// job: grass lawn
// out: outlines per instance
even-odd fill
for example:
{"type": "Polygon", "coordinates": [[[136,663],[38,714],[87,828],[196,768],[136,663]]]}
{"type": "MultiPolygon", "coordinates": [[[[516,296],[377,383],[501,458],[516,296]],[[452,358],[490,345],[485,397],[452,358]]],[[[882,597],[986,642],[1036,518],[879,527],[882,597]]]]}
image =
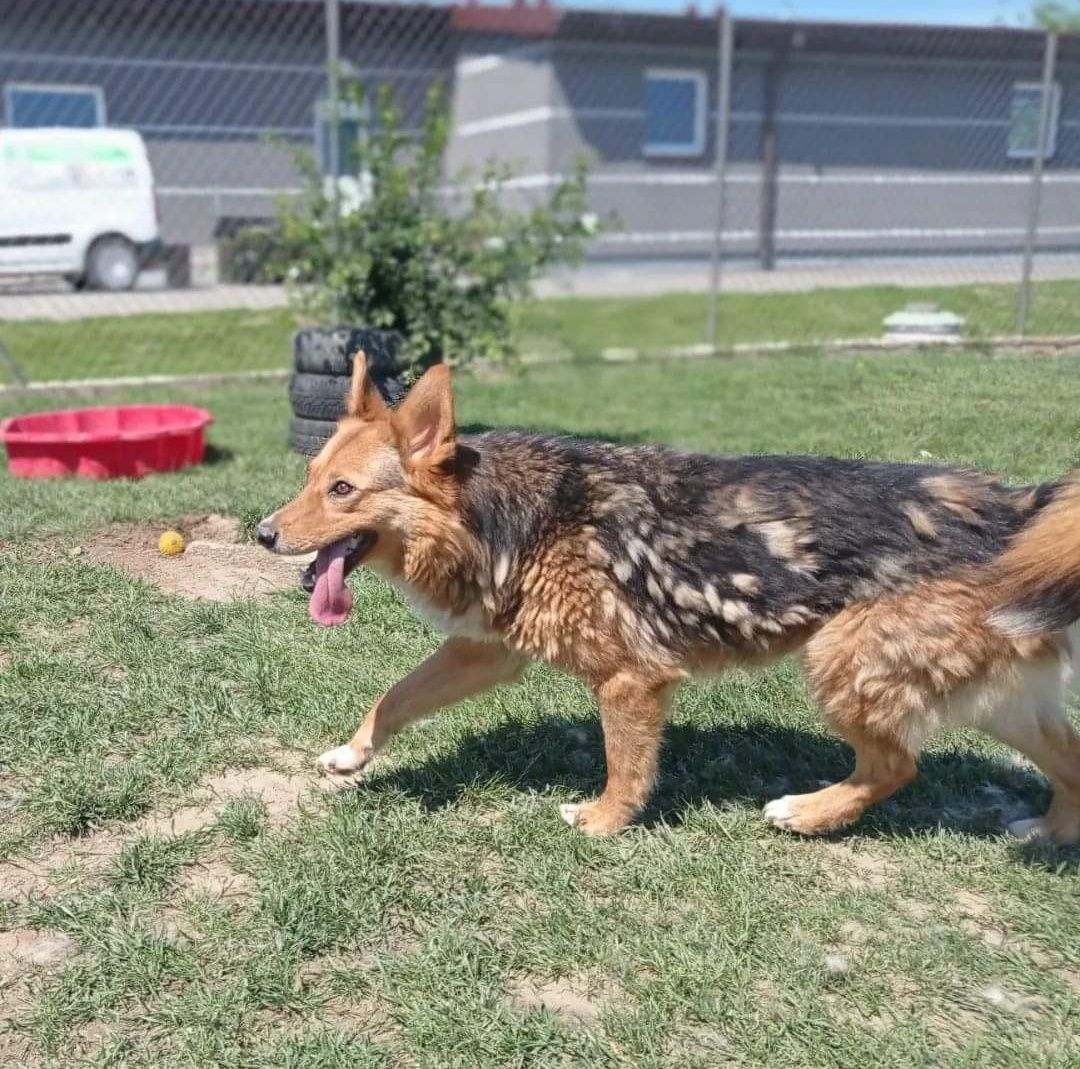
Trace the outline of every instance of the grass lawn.
{"type": "MultiPolygon", "coordinates": [[[[844,837],[806,842],[769,829],[759,815],[765,799],[845,774],[850,755],[822,730],[793,664],[685,686],[672,717],[657,797],[639,825],[615,840],[589,841],[560,822],[556,804],[595,794],[604,774],[592,700],[577,682],[537,666],[522,684],[464,704],[400,736],[357,791],[323,794],[311,767],[314,755],[348,736],[371,700],[437,644],[392,590],[365,573],[354,579],[358,605],[349,626],[325,633],[310,623],[300,592],[226,603],[184,601],[70,552],[103,524],[220,511],[250,520],[288,496],[304,467],[282,449],[288,410],[281,385],[117,395],[191,400],[214,408],[213,462],[199,470],[127,484],[0,482],[0,1021],[0,1065],[287,1069],[601,1066],[802,1069],[821,1067],[1074,1067],[1080,1063],[1080,851],[1010,845],[1000,833],[1006,820],[1046,806],[1041,777],[980,737],[951,735],[933,744],[920,779],[844,837]]],[[[814,451],[908,459],[926,454],[993,468],[1018,481],[1049,477],[1078,462],[1080,359],[949,355],[782,357],[678,365],[556,366],[498,379],[458,377],[462,424],[514,424],[735,451],[814,451]]]]}
{"type": "MultiPolygon", "coordinates": [[[[39,381],[146,374],[258,370],[290,366],[289,336],[295,325],[290,312],[261,310],[102,318],[70,322],[0,322],[0,335],[28,378],[39,381]]],[[[808,343],[836,338],[880,336],[883,317],[913,301],[933,301],[967,318],[967,334],[973,339],[1014,332],[1016,288],[997,284],[917,289],[890,287],[820,290],[811,293],[731,294],[722,298],[719,336],[722,344],[776,341],[808,343]]],[[[562,298],[526,303],[516,314],[521,351],[582,359],[595,358],[604,347],[633,347],[649,353],[703,342],[707,308],[705,295],[685,294],[646,298],[562,298]]],[[[1080,281],[1050,281],[1037,284],[1030,333],[1049,335],[1080,334],[1080,281]]],[[[8,370],[0,363],[0,383],[8,377],[8,370]]]]}

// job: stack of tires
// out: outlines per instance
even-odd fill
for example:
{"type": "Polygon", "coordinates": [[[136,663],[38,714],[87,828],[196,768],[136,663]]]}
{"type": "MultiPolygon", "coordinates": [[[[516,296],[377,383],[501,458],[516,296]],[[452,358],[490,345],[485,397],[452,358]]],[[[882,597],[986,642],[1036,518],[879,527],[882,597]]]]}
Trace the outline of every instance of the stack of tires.
{"type": "Polygon", "coordinates": [[[404,365],[399,358],[403,338],[395,332],[366,328],[340,327],[332,330],[310,328],[299,331],[294,338],[294,371],[290,387],[290,398],[293,414],[289,434],[289,447],[295,451],[307,455],[315,455],[335,430],[337,420],[344,414],[354,357],[359,350],[366,354],[368,371],[385,401],[392,405],[398,403],[405,394],[404,365]]]}

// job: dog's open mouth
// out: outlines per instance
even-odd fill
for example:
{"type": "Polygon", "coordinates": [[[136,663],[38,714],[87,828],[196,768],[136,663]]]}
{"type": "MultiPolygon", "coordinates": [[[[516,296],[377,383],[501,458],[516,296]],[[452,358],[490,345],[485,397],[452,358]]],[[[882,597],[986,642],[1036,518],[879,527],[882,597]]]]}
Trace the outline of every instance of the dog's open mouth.
{"type": "Polygon", "coordinates": [[[345,581],[346,577],[363,559],[375,543],[375,532],[365,531],[359,534],[336,542],[319,550],[315,559],[301,575],[301,587],[310,593],[309,612],[314,621],[324,627],[338,626],[348,620],[353,604],[352,595],[345,581]]]}

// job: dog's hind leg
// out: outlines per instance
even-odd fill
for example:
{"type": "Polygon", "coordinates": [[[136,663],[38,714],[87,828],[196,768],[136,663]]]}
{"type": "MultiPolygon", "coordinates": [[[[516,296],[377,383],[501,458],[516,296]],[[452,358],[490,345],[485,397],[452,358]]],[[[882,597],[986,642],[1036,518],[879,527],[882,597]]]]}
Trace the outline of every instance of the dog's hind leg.
{"type": "Polygon", "coordinates": [[[855,749],[855,769],[845,780],[809,794],[783,796],[766,804],[764,816],[774,825],[805,835],[828,833],[856,822],[869,806],[886,799],[916,776],[916,756],[935,721],[931,693],[906,659],[909,646],[891,625],[889,610],[883,606],[863,605],[840,614],[815,635],[806,648],[806,668],[811,689],[824,708],[831,727],[855,749]]]}
{"type": "Polygon", "coordinates": [[[319,763],[327,774],[345,777],[355,774],[369,762],[392,735],[410,723],[440,709],[500,685],[517,681],[527,663],[527,658],[499,643],[478,642],[463,638],[450,638],[435,652],[376,701],[350,742],[320,756],[319,763]]]}
{"type": "Polygon", "coordinates": [[[660,743],[672,684],[667,682],[658,685],[631,672],[620,672],[596,688],[604,735],[607,770],[607,783],[600,797],[589,804],[563,804],[559,810],[565,820],[590,835],[603,836],[615,834],[632,821],[647,801],[655,780],[660,743]]]}
{"type": "Polygon", "coordinates": [[[784,796],[768,803],[764,810],[765,817],[776,826],[805,835],[821,834],[840,829],[857,821],[868,807],[887,798],[912,780],[916,773],[915,757],[911,752],[887,736],[855,731],[850,728],[839,730],[855,750],[855,769],[847,779],[812,793],[784,796]]]}
{"type": "Polygon", "coordinates": [[[1065,711],[1063,664],[1055,657],[1014,664],[1015,684],[1005,691],[985,685],[959,697],[964,699],[955,703],[954,721],[978,728],[1028,757],[1047,776],[1053,790],[1052,803],[1043,817],[1015,821],[1009,827],[1010,833],[1020,838],[1038,838],[1062,844],[1080,843],[1080,736],[1065,711]]]}

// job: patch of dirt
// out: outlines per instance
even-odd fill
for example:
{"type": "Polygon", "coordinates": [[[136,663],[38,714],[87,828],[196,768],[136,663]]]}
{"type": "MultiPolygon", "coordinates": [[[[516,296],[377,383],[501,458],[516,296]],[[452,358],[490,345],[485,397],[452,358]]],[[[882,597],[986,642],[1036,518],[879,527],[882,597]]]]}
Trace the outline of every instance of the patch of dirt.
{"type": "Polygon", "coordinates": [[[44,966],[58,964],[75,953],[75,946],[72,940],[62,933],[35,929],[13,929],[0,933],[0,975],[15,975],[26,966],[44,966]]]}
{"type": "Polygon", "coordinates": [[[981,894],[967,890],[961,890],[956,893],[956,900],[963,917],[961,925],[968,934],[981,939],[989,947],[995,949],[1002,947],[1008,939],[1007,932],[996,921],[989,903],[981,894]]]}
{"type": "Polygon", "coordinates": [[[113,1035],[112,1031],[101,1021],[93,1020],[83,1024],[74,1031],[77,1046],[81,1053],[88,1056],[97,1053],[113,1035]]]}
{"type": "Polygon", "coordinates": [[[898,1022],[914,1013],[919,992],[915,983],[910,977],[892,970],[887,976],[889,997],[877,1011],[871,1012],[854,997],[851,990],[844,986],[833,986],[822,993],[831,1014],[838,1021],[882,1035],[895,1028],[898,1022]]]}
{"type": "Polygon", "coordinates": [[[867,928],[857,920],[845,920],[840,927],[840,946],[859,946],[864,944],[868,941],[870,934],[867,928]]]}
{"type": "Polygon", "coordinates": [[[202,894],[217,899],[244,898],[251,894],[254,884],[252,878],[246,874],[238,872],[222,860],[217,859],[204,862],[198,862],[186,868],[178,882],[178,886],[181,891],[194,894],[202,894]]]}
{"type": "Polygon", "coordinates": [[[117,833],[108,830],[74,840],[59,837],[34,858],[18,858],[0,863],[0,896],[18,900],[33,896],[53,895],[68,884],[79,882],[102,871],[122,846],[122,839],[117,833]]]}
{"type": "Polygon", "coordinates": [[[77,952],[72,940],[62,933],[37,929],[11,929],[0,933],[0,1065],[5,1066],[18,1064],[33,1065],[40,1061],[28,1036],[18,1030],[19,1019],[30,1009],[29,985],[33,972],[57,967],[77,952]]]}
{"type": "Polygon", "coordinates": [[[1063,983],[1080,999],[1080,970],[1068,968],[1056,969],[1054,973],[1057,977],[1063,983]]]}
{"type": "MultiPolygon", "coordinates": [[[[676,1030],[669,1039],[668,1051],[672,1055],[681,1059],[709,1059],[708,1065],[717,1065],[712,1059],[721,1055],[731,1047],[730,1040],[718,1029],[703,1025],[685,1026],[676,1030]]],[[[731,1064],[724,1060],[721,1064],[731,1064]]]]}
{"type": "Polygon", "coordinates": [[[930,904],[921,900],[901,897],[896,903],[898,909],[902,912],[914,923],[920,925],[929,920],[938,911],[930,904]]]}
{"type": "Polygon", "coordinates": [[[849,889],[856,890],[868,889],[881,890],[889,884],[890,864],[886,859],[863,844],[856,848],[848,842],[828,842],[819,844],[825,852],[835,860],[837,872],[844,877],[844,881],[849,889]]]}
{"type": "Polygon", "coordinates": [[[371,1000],[348,1001],[339,996],[331,996],[318,1011],[318,1019],[329,1028],[351,1035],[362,1035],[371,1042],[378,1044],[390,1043],[400,1037],[401,1029],[392,1019],[384,1007],[371,1000]]]}
{"type": "Polygon", "coordinates": [[[218,515],[208,515],[171,523],[151,524],[117,524],[97,532],[72,551],[154,583],[163,590],[189,598],[217,601],[266,596],[281,590],[297,588],[301,570],[312,557],[281,557],[268,553],[256,544],[242,541],[239,523],[235,518],[218,515]],[[185,536],[186,550],[176,557],[162,557],[157,546],[160,535],[170,529],[178,529],[185,536]]]}
{"type": "Polygon", "coordinates": [[[181,834],[201,830],[215,822],[228,802],[242,795],[255,795],[263,800],[270,825],[279,825],[287,820],[295,810],[301,797],[314,782],[314,774],[307,777],[290,775],[266,768],[251,768],[229,771],[204,781],[197,790],[200,799],[197,803],[181,807],[168,814],[145,818],[132,824],[131,832],[147,834],[181,834]]]}
{"type": "Polygon", "coordinates": [[[183,520],[177,528],[184,535],[186,540],[199,540],[216,542],[237,543],[242,542],[242,532],[240,522],[237,518],[218,514],[207,515],[183,520]]]}
{"type": "Polygon", "coordinates": [[[957,903],[964,915],[976,921],[984,923],[989,923],[993,921],[993,915],[991,907],[985,897],[979,893],[967,890],[959,890],[956,895],[957,903]]]}
{"type": "Polygon", "coordinates": [[[108,828],[76,840],[58,838],[45,850],[31,859],[14,859],[0,863],[0,896],[20,900],[28,897],[54,895],[68,882],[82,882],[102,872],[132,837],[143,834],[171,835],[199,831],[213,824],[229,801],[244,794],[256,795],[264,801],[270,825],[284,824],[295,811],[301,798],[316,782],[314,769],[306,776],[292,775],[260,767],[228,771],[205,780],[196,791],[196,802],[181,806],[168,813],[151,814],[120,829],[108,828]]]}
{"type": "Polygon", "coordinates": [[[190,921],[183,911],[169,907],[159,912],[151,921],[149,926],[152,931],[162,938],[172,943],[194,940],[195,934],[190,926],[190,921]]]}
{"type": "Polygon", "coordinates": [[[553,980],[540,980],[530,977],[513,981],[509,988],[511,1000],[518,1008],[528,1011],[544,1009],[566,1022],[582,1025],[593,1025],[602,1013],[604,1002],[604,993],[591,986],[585,977],[572,976],[553,980]]]}
{"type": "Polygon", "coordinates": [[[298,774],[308,777],[317,766],[315,757],[311,751],[307,749],[288,748],[271,742],[267,745],[260,748],[259,753],[264,754],[267,761],[289,773],[298,774]]]}
{"type": "Polygon", "coordinates": [[[204,787],[223,802],[244,794],[252,794],[261,798],[266,808],[270,825],[279,825],[291,816],[303,795],[315,781],[313,765],[308,776],[292,775],[265,768],[259,768],[231,771],[207,781],[204,787]]]}
{"type": "Polygon", "coordinates": [[[29,1007],[27,993],[23,985],[10,985],[6,987],[0,985],[0,1065],[38,1065],[40,1060],[28,1038],[25,1034],[15,1030],[15,1025],[18,1020],[29,1007]]]}

